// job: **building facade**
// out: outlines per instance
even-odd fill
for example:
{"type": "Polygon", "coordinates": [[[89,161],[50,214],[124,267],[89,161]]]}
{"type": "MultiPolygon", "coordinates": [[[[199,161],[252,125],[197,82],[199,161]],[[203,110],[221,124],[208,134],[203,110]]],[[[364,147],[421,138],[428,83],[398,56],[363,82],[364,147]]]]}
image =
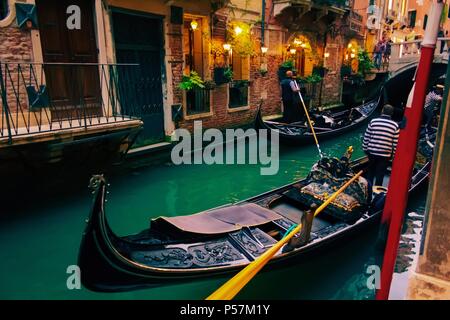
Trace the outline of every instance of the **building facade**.
{"type": "MultiPolygon", "coordinates": [[[[124,114],[142,119],[144,124],[139,143],[150,144],[168,139],[177,127],[191,129],[195,120],[202,120],[204,128],[213,127],[223,129],[251,124],[262,99],[263,114],[267,115],[281,113],[280,84],[280,66],[289,61],[299,77],[303,78],[313,105],[317,106],[340,103],[341,88],[340,67],[355,59],[354,48],[362,44],[364,30],[362,16],[353,10],[354,1],[326,0],[281,1],[273,0],[200,0],[196,1],[166,0],[143,1],[135,0],[81,0],[77,1],[25,0],[2,0],[0,14],[0,59],[5,62],[33,65],[26,70],[24,79],[33,75],[40,84],[27,91],[29,86],[24,82],[22,93],[12,89],[10,100],[23,101],[20,106],[35,118],[46,111],[46,99],[61,107],[50,111],[47,123],[73,116],[82,100],[84,114],[105,116],[124,114]]],[[[19,112],[10,102],[10,113],[19,112]]],[[[16,76],[21,79],[20,72],[15,68],[16,76]]]]}

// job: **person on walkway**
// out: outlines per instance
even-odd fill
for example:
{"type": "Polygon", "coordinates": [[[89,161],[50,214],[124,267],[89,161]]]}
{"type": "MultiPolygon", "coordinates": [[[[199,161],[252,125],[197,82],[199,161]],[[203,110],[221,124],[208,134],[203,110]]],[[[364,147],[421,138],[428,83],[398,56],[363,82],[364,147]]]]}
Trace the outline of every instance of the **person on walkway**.
{"type": "Polygon", "coordinates": [[[389,37],[388,39],[385,43],[385,50],[383,56],[383,66],[386,71],[389,67],[390,57],[391,53],[391,49],[393,42],[389,37]]]}
{"type": "Polygon", "coordinates": [[[365,132],[363,142],[363,149],[369,158],[369,168],[366,177],[370,184],[374,186],[373,181],[375,177],[375,185],[382,186],[385,173],[390,160],[393,159],[397,145],[400,130],[398,124],[391,118],[394,112],[394,108],[391,105],[387,104],[383,107],[381,116],[370,121],[369,125],[365,132]]]}
{"type": "Polygon", "coordinates": [[[380,69],[383,55],[385,51],[385,43],[381,38],[377,43],[374,50],[374,62],[375,66],[379,71],[380,69]]]}
{"type": "Polygon", "coordinates": [[[296,81],[293,77],[293,73],[290,69],[286,73],[286,78],[281,81],[282,96],[283,108],[283,118],[285,122],[290,123],[298,120],[299,116],[300,105],[298,104],[299,100],[298,95],[300,89],[295,81],[296,81]]]}
{"type": "Polygon", "coordinates": [[[424,110],[423,120],[423,124],[426,130],[429,132],[432,126],[433,119],[437,112],[440,108],[442,101],[443,97],[443,90],[442,85],[436,85],[427,95],[425,99],[424,110]]]}

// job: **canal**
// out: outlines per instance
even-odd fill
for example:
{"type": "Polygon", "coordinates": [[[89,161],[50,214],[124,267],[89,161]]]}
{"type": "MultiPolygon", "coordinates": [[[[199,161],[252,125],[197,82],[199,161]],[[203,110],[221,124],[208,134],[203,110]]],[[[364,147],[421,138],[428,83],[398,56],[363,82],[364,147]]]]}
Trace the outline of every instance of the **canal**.
{"type": "MultiPolygon", "coordinates": [[[[67,266],[76,264],[80,240],[91,203],[91,196],[87,187],[88,181],[81,181],[76,176],[69,179],[49,176],[40,187],[30,190],[25,183],[15,194],[1,201],[9,205],[3,206],[0,218],[0,299],[203,299],[226,281],[225,277],[122,293],[96,293],[85,290],[67,290],[67,266]],[[46,186],[53,178],[62,180],[46,186]]],[[[300,147],[285,147],[280,150],[280,169],[277,175],[261,177],[259,165],[186,165],[176,166],[170,163],[153,164],[144,158],[127,162],[110,173],[108,177],[111,186],[106,210],[111,227],[119,236],[138,232],[148,226],[150,218],[162,215],[185,215],[243,199],[305,177],[318,157],[315,145],[300,147]]],[[[374,263],[375,257],[372,247],[377,234],[375,227],[363,234],[302,263],[261,273],[238,295],[237,299],[373,299],[373,294],[366,286],[368,266],[374,263]]],[[[363,155],[360,144],[364,127],[320,144],[326,154],[341,155],[350,144],[355,148],[354,159],[363,155]]],[[[410,216],[416,219],[423,214],[425,197],[424,193],[411,200],[408,211],[417,213],[410,216]]],[[[411,221],[407,220],[404,226],[411,225],[411,221]]]]}

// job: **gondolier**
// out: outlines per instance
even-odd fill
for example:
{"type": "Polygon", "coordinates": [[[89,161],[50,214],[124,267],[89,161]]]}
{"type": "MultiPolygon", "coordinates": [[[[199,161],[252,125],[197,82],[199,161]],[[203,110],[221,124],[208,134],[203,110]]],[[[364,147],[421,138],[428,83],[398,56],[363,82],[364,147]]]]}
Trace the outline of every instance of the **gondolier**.
{"type": "Polygon", "coordinates": [[[298,94],[300,90],[296,82],[293,78],[293,73],[290,69],[286,73],[286,78],[281,81],[282,96],[283,108],[284,108],[283,113],[283,117],[285,122],[289,123],[300,120],[301,115],[300,113],[299,106],[297,106],[298,98],[298,94]]]}
{"type": "Polygon", "coordinates": [[[391,119],[395,109],[390,105],[386,104],[383,108],[381,117],[372,119],[364,135],[363,144],[363,149],[369,158],[369,166],[367,174],[367,179],[373,186],[373,181],[375,177],[375,185],[382,186],[385,173],[387,167],[390,159],[392,159],[395,153],[399,135],[399,127],[397,123],[391,119]]]}

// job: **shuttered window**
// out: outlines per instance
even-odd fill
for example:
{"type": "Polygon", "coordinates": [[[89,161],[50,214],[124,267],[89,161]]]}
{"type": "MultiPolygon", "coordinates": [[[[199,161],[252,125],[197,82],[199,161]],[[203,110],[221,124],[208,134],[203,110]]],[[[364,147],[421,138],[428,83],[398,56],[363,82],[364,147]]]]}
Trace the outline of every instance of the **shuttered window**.
{"type": "Polygon", "coordinates": [[[409,27],[413,28],[415,27],[417,11],[415,10],[411,11],[409,11],[408,14],[409,27]]]}
{"type": "Polygon", "coordinates": [[[9,12],[9,0],[0,0],[0,20],[2,20],[6,18],[9,12]]]}

